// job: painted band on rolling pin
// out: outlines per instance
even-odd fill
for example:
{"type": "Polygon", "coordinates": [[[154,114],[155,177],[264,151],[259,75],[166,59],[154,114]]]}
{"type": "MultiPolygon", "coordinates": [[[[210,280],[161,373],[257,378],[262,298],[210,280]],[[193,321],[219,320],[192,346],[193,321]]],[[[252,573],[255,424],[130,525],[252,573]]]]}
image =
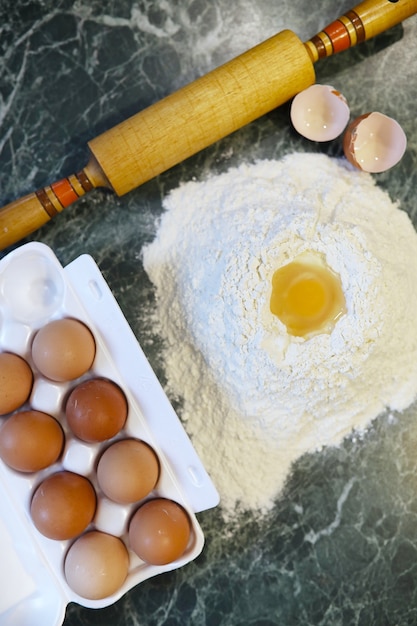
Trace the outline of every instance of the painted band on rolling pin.
{"type": "Polygon", "coordinates": [[[317,60],[343,51],[359,43],[363,42],[366,38],[364,25],[360,17],[352,10],[329,25],[305,44],[311,55],[313,62],[317,60]]]}
{"type": "Polygon", "coordinates": [[[363,2],[334,21],[305,43],[313,62],[331,55],[338,53],[374,37],[415,14],[417,10],[417,0],[364,0],[363,2]]]}
{"type": "Polygon", "coordinates": [[[69,206],[89,191],[91,191],[94,187],[85,172],[82,170],[77,173],[54,183],[49,186],[35,192],[38,199],[47,213],[50,217],[54,216],[65,208],[69,206]]]}

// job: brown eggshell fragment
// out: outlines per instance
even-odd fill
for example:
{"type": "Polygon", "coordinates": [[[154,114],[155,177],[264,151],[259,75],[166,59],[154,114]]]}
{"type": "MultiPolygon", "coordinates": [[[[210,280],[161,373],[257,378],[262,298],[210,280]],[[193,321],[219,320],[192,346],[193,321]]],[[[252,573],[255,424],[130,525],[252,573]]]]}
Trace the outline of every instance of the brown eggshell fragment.
{"type": "Polygon", "coordinates": [[[95,514],[97,500],[95,491],[90,481],[83,476],[69,471],[60,471],[45,478],[38,486],[33,496],[30,507],[30,511],[33,523],[39,532],[50,539],[61,540],[71,539],[84,531],[91,522],[95,514]]]}
{"type": "Polygon", "coordinates": [[[24,358],[16,354],[9,352],[0,353],[0,415],[6,415],[21,407],[28,399],[32,389],[33,381],[33,374],[31,368],[24,358]]]}
{"type": "Polygon", "coordinates": [[[127,418],[128,406],[126,398],[120,387],[111,380],[103,378],[94,378],[82,382],[73,389],[67,400],[65,409],[67,422],[74,435],[83,441],[91,443],[104,441],[113,437],[122,429],[127,418]]]}
{"type": "Polygon", "coordinates": [[[44,469],[57,461],[63,448],[65,438],[62,427],[55,418],[45,413],[34,410],[28,410],[13,414],[0,429],[0,458],[11,468],[21,472],[35,472],[44,469]]]}
{"type": "Polygon", "coordinates": [[[372,112],[361,115],[348,126],[343,139],[343,150],[348,161],[357,168],[369,173],[380,173],[394,167],[402,158],[407,146],[407,139],[403,130],[397,121],[379,112],[372,112]]]}

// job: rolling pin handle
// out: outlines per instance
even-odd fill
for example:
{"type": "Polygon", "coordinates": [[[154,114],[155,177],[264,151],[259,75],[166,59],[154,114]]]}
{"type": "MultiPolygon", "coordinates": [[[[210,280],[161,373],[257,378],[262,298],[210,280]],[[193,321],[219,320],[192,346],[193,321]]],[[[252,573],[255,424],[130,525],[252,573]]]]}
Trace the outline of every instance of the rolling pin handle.
{"type": "Polygon", "coordinates": [[[82,171],[60,180],[8,204],[0,210],[0,246],[1,250],[15,243],[34,232],[48,221],[88,192],[97,187],[108,187],[109,183],[92,155],[87,165],[82,171]]]}
{"type": "Polygon", "coordinates": [[[327,26],[320,32],[304,44],[314,64],[319,59],[338,53],[370,39],[396,25],[415,14],[417,10],[417,0],[365,0],[327,26]]]}

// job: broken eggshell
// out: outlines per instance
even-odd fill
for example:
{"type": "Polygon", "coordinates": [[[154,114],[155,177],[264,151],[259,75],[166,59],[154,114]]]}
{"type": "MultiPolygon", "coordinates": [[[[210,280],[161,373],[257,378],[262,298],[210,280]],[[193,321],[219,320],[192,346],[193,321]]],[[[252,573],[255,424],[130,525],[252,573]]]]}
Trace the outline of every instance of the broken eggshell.
{"type": "Polygon", "coordinates": [[[341,135],[349,122],[350,110],[345,97],[337,90],[333,87],[329,85],[314,84],[296,95],[291,104],[290,115],[293,126],[298,133],[310,140],[320,142],[330,141],[341,135]]]}
{"type": "Polygon", "coordinates": [[[348,161],[357,168],[369,173],[380,173],[393,167],[400,161],[406,149],[407,143],[406,135],[397,121],[379,112],[371,112],[362,115],[355,119],[348,127],[344,135],[343,144],[344,153],[348,161]]]}

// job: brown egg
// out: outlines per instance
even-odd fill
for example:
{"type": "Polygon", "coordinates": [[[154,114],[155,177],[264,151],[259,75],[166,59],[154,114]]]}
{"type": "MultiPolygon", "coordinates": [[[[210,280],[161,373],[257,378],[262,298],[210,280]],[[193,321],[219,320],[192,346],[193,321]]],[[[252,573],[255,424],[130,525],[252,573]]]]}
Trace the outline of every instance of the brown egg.
{"type": "Polygon", "coordinates": [[[22,472],[35,472],[45,468],[57,461],[63,448],[64,440],[64,433],[58,421],[54,417],[39,411],[29,410],[16,413],[7,420],[0,431],[0,457],[9,467],[22,472]]]}
{"type": "Polygon", "coordinates": [[[129,527],[129,539],[131,548],[141,559],[149,564],[160,565],[170,563],[181,557],[187,547],[191,532],[191,525],[189,517],[183,507],[171,500],[163,498],[157,498],[147,502],[138,509],[132,518],[129,527]]]}
{"type": "Polygon", "coordinates": [[[4,352],[0,354],[0,415],[5,415],[19,408],[28,400],[33,384],[33,374],[31,369],[25,359],[13,353],[8,352],[4,352]]]}
{"type": "Polygon", "coordinates": [[[68,584],[74,592],[85,598],[96,600],[106,598],[119,590],[127,577],[129,565],[129,557],[127,549],[123,542],[115,536],[97,531],[90,531],[78,538],[72,545],[67,553],[64,566],[65,576],[68,584]]]}
{"type": "Polygon", "coordinates": [[[30,511],[33,522],[38,531],[48,538],[59,540],[64,540],[72,538],[83,532],[93,519],[96,508],[96,496],[94,488],[88,479],[75,473],[67,471],[60,471],[44,479],[37,488],[31,502],[30,511]]]}
{"type": "Polygon", "coordinates": [[[152,448],[144,442],[136,439],[125,439],[115,443],[105,450],[100,459],[97,468],[97,477],[99,486],[105,495],[112,500],[119,503],[130,503],[144,499],[154,488],[159,478],[159,462],[156,454],[152,448]]]}
{"type": "Polygon", "coordinates": [[[66,403],[66,416],[69,427],[78,438],[86,442],[100,442],[112,438],[123,428],[127,417],[128,407],[126,397],[118,385],[112,381],[102,378],[94,378],[83,382],[76,386],[70,394],[66,403]]]}
{"type": "Polygon", "coordinates": [[[64,318],[51,322],[43,327],[36,333],[32,345],[32,355],[34,363],[42,375],[51,380],[60,382],[73,380],[81,376],[91,368],[95,357],[96,346],[94,338],[91,332],[84,323],[72,318],[64,318]]]}

